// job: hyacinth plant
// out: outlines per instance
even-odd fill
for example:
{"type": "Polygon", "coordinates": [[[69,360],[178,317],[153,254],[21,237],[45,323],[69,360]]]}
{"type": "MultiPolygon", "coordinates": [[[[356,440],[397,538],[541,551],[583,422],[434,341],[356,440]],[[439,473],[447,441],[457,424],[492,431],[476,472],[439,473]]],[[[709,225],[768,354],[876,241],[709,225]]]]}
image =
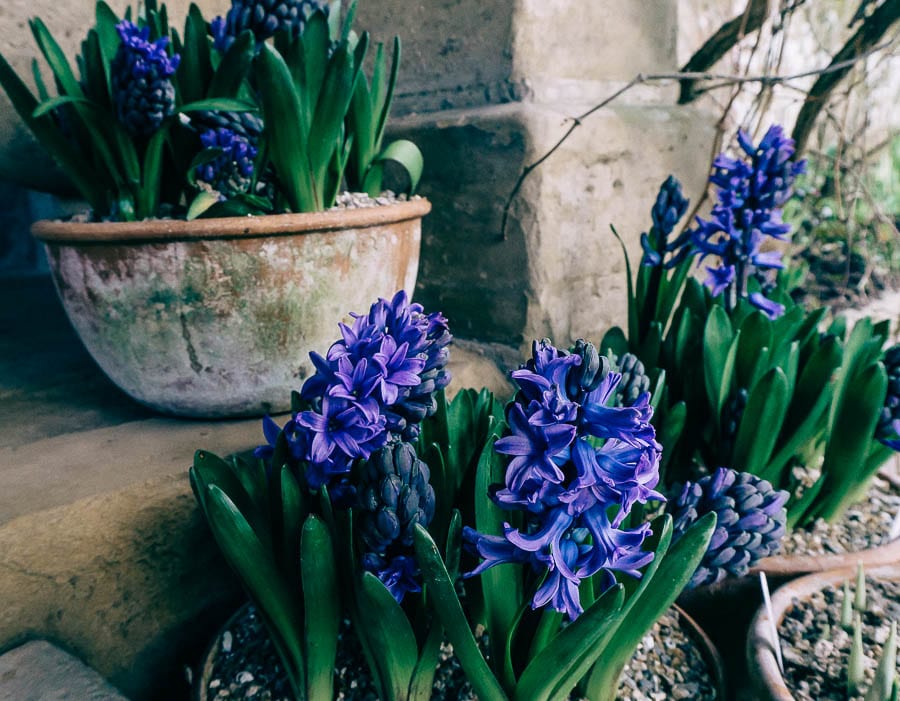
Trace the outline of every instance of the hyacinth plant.
{"type": "Polygon", "coordinates": [[[771,128],[756,147],[744,133],[738,139],[744,158],[719,157],[710,180],[719,192],[711,217],[672,235],[689,207],[675,178],[667,178],[651,211],[654,226],[642,237],[643,259],[634,279],[628,266],[628,329],[613,328],[600,343],[604,352],[633,353],[642,360],[652,381],[665,380],[654,421],[666,450],[661,462],[665,484],[684,483],[721,466],[753,475],[792,495],[787,507],[789,528],[822,517],[830,520],[861,495],[872,475],[890,455],[893,408],[882,351],[888,324],[861,320],[849,332],[842,317],[821,328],[828,309],[806,310],[791,299],[784,284],[788,271],[772,276],[782,266],[778,250],[766,250],[766,242],[787,241],[791,229],[782,221],[780,208],[791,194],[793,180],[804,168],[793,159],[793,144],[777,126],[771,128]],[[801,485],[792,471],[797,464],[820,469],[815,484],[801,485]],[[707,268],[703,283],[689,275],[695,260],[707,268]]]}
{"type": "Polygon", "coordinates": [[[324,355],[310,353],[316,371],[293,397],[294,409],[283,427],[267,416],[262,423],[267,443],[256,450],[252,458],[223,460],[202,450],[196,454],[190,477],[197,499],[227,560],[238,574],[267,627],[297,699],[331,701],[339,622],[349,616],[371,671],[380,698],[395,701],[429,700],[443,632],[427,611],[422,579],[413,546],[414,528],[422,525],[443,542],[455,530],[451,510],[467,473],[473,472],[482,446],[493,432],[500,406],[487,391],[463,390],[449,403],[442,392],[451,378],[446,368],[451,338],[445,318],[438,313],[427,314],[401,291],[391,300],[378,300],[366,314],[353,315],[352,323],[340,325],[341,338],[324,355]]]}
{"type": "Polygon", "coordinates": [[[94,219],[128,221],[160,216],[214,216],[317,211],[332,207],[340,189],[380,194],[384,161],[396,161],[407,174],[407,192],[415,191],[422,169],[421,152],[408,140],[382,144],[400,62],[400,41],[395,39],[389,69],[383,46],[377,46],[369,80],[364,70],[369,46],[368,34],[357,35],[351,30],[355,4],[341,24],[341,3],[315,0],[234,0],[225,16],[206,22],[196,5],[191,5],[182,34],[170,26],[166,7],[155,0],[146,1],[140,14],[128,9],[122,19],[102,0],[96,4],[96,21],[76,58],[77,74],[40,18],[29,23],[39,48],[52,73],[52,82],[44,80],[38,61],[32,63],[36,95],[0,55],[0,81],[18,114],[88,203],[94,219]]]}
{"type": "Polygon", "coordinates": [[[643,392],[627,407],[615,402],[621,374],[611,371],[592,344],[580,341],[569,352],[558,350],[547,340],[535,344],[531,360],[511,375],[519,390],[506,407],[505,420],[481,452],[474,478],[473,528],[454,519],[444,559],[427,529],[416,526],[415,546],[430,599],[479,700],[517,699],[535,701],[566,698],[577,683],[583,695],[597,701],[615,698],[616,680],[642,637],[688,582],[706,549],[716,521],[713,513],[703,517],[673,546],[671,518],[666,514],[647,523],[643,508],[664,498],[656,491],[660,446],[655,439],[649,393],[643,392]],[[472,630],[484,625],[484,656],[472,630]],[[457,594],[461,571],[465,606],[457,594]],[[460,547],[471,565],[461,564],[460,547]]]}

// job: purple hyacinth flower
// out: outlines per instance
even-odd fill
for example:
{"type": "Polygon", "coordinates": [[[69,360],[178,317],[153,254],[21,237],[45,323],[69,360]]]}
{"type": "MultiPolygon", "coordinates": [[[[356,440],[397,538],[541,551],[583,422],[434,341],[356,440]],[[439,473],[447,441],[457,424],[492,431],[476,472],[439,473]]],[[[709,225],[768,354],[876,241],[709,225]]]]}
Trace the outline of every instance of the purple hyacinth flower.
{"type": "Polygon", "coordinates": [[[495,449],[498,453],[514,456],[507,469],[507,484],[515,491],[520,491],[530,482],[539,481],[560,482],[566,477],[555,461],[564,462],[568,456],[567,449],[576,435],[576,427],[566,424],[543,426],[531,424],[520,404],[512,404],[507,417],[510,426],[511,434],[496,441],[495,449]]]}
{"type": "Polygon", "coordinates": [[[407,593],[421,591],[421,586],[418,581],[419,571],[418,565],[413,557],[398,555],[391,558],[374,553],[367,553],[363,558],[363,567],[377,576],[382,582],[398,603],[402,601],[407,593]]]}
{"type": "Polygon", "coordinates": [[[717,296],[721,294],[733,283],[735,276],[735,267],[732,265],[723,265],[716,267],[707,267],[708,276],[703,283],[709,288],[712,295],[717,296]]]}
{"type": "Polygon", "coordinates": [[[302,412],[297,416],[297,423],[311,430],[313,434],[310,453],[311,462],[322,463],[329,459],[336,450],[351,458],[368,458],[370,454],[384,443],[384,421],[373,423],[369,418],[358,406],[344,399],[331,397],[327,395],[322,398],[321,413],[311,410],[302,412]]]}
{"type": "Polygon", "coordinates": [[[748,301],[755,307],[760,310],[771,319],[775,319],[779,317],[783,314],[785,309],[784,305],[769,299],[759,292],[754,292],[749,295],[748,301]]]}

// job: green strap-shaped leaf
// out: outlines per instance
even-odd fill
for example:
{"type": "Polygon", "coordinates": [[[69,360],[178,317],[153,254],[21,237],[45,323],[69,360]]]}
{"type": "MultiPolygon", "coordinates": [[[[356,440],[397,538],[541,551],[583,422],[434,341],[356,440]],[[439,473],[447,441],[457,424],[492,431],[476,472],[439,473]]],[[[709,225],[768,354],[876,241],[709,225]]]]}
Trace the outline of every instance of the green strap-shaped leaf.
{"type": "Polygon", "coordinates": [[[640,341],[639,326],[639,318],[634,280],[626,247],[623,241],[614,226],[610,225],[610,228],[614,236],[619,243],[622,251],[626,269],[626,284],[628,319],[628,335],[629,343],[637,345],[640,341]]]}
{"type": "Polygon", "coordinates": [[[421,650],[413,673],[407,698],[411,701],[431,701],[433,687],[437,664],[443,638],[443,630],[437,621],[433,621],[421,650]]]}
{"type": "Polygon", "coordinates": [[[371,649],[376,652],[374,662],[379,668],[379,676],[382,682],[381,697],[386,701],[405,701],[418,658],[418,650],[414,633],[404,611],[381,581],[369,571],[362,573],[358,594],[359,599],[357,611],[361,625],[357,630],[359,635],[368,637],[371,649]]]}
{"type": "Polygon", "coordinates": [[[415,548],[422,575],[434,608],[461,664],[474,690],[480,701],[508,701],[508,698],[487,664],[469,627],[453,583],[441,558],[437,547],[425,528],[417,524],[415,528],[415,548]]]}
{"type": "Polygon", "coordinates": [[[764,347],[772,347],[772,322],[761,312],[755,311],[744,318],[740,326],[741,338],[735,365],[736,380],[739,387],[746,388],[751,388],[755,369],[763,357],[761,352],[764,347]]]}
{"type": "MultiPolygon", "coordinates": [[[[281,477],[280,481],[282,514],[280,544],[281,552],[276,554],[280,568],[291,588],[297,590],[301,589],[301,529],[305,529],[309,523],[307,517],[308,511],[304,502],[304,497],[300,484],[289,467],[285,465],[281,469],[281,477]]],[[[323,553],[323,558],[328,554],[323,553]]]]}
{"type": "Polygon", "coordinates": [[[242,112],[254,112],[258,110],[258,106],[251,102],[235,98],[221,97],[212,97],[191,102],[183,105],[179,108],[179,112],[186,113],[197,111],[219,111],[242,112]]]}
{"type": "Polygon", "coordinates": [[[821,502],[814,514],[830,521],[837,517],[849,504],[849,498],[856,494],[856,487],[872,477],[866,473],[867,459],[887,389],[887,374],[883,365],[879,362],[866,368],[845,389],[843,400],[835,418],[826,448],[822,470],[827,485],[823,488],[821,502]]]}
{"type": "Polygon", "coordinates": [[[270,551],[265,549],[250,526],[227,495],[218,486],[210,485],[206,499],[209,521],[217,542],[226,559],[241,579],[267,624],[276,646],[280,652],[294,693],[301,699],[305,689],[304,672],[305,667],[302,635],[302,616],[297,606],[298,598],[296,592],[289,590],[280,574],[270,551]]]}
{"type": "Polygon", "coordinates": [[[163,150],[166,142],[167,130],[161,129],[154,133],[147,145],[142,169],[137,168],[137,154],[130,139],[120,125],[116,124],[113,128],[126,162],[133,158],[134,162],[126,166],[126,172],[130,177],[137,176],[141,177],[136,200],[137,215],[139,219],[155,217],[158,212],[162,173],[163,150]]]}
{"type": "Polygon", "coordinates": [[[356,74],[351,53],[346,46],[339,46],[334,52],[328,62],[310,128],[308,144],[309,154],[309,162],[319,193],[323,193],[326,171],[331,157],[340,140],[345,118],[352,98],[356,74]]]}
{"type": "Polygon", "coordinates": [[[553,690],[562,685],[571,690],[591,663],[583,664],[584,652],[600,648],[611,636],[614,621],[624,601],[624,590],[621,584],[617,584],[605,593],[587,610],[554,637],[543,651],[530,661],[521,676],[515,690],[514,701],[545,701],[552,698],[553,690]]]}
{"type": "Polygon", "coordinates": [[[307,136],[301,128],[297,120],[301,107],[297,93],[285,87],[292,84],[290,72],[283,58],[267,44],[263,44],[256,65],[256,76],[262,98],[263,113],[269,134],[269,150],[271,158],[291,208],[294,212],[317,211],[317,201],[308,163],[307,136]]]}
{"type": "Polygon", "coordinates": [[[759,474],[769,460],[782,427],[789,403],[788,382],[784,372],[778,367],[773,367],[762,379],[750,393],[746,407],[740,421],[734,449],[732,467],[739,470],[759,474]]]}
{"type": "Polygon", "coordinates": [[[671,524],[670,517],[666,517],[662,538],[657,550],[657,561],[651,564],[655,569],[645,571],[644,576],[635,589],[627,596],[623,614],[616,627],[612,641],[602,652],[588,679],[587,696],[593,701],[611,701],[615,698],[618,678],[624,665],[632,656],[639,642],[659,618],[672,604],[687,584],[705,554],[716,524],[716,515],[711,512],[702,517],[682,535],[675,544],[668,548],[666,532],[670,533],[671,524]]]}
{"type": "Polygon", "coordinates": [[[181,59],[177,71],[178,84],[181,100],[185,102],[191,102],[200,100],[207,96],[206,89],[211,83],[213,72],[206,23],[199,8],[195,3],[191,3],[185,23],[184,34],[184,41],[181,53],[181,59]]]}
{"type": "Polygon", "coordinates": [[[84,97],[62,96],[57,96],[43,101],[34,109],[31,115],[35,120],[51,112],[61,106],[68,104],[81,103],[79,104],[90,105],[91,101],[84,97]]]}
{"type": "MultiPolygon", "coordinates": [[[[508,563],[494,566],[481,574],[480,579],[484,598],[486,625],[491,639],[500,643],[507,640],[511,634],[514,620],[524,598],[521,565],[508,563]]],[[[475,495],[487,495],[492,485],[503,482],[503,472],[502,459],[493,448],[497,438],[493,436],[483,448],[476,468],[475,495]]],[[[500,536],[504,534],[503,523],[510,518],[491,499],[475,498],[475,521],[477,531],[485,535],[500,536]]],[[[495,669],[507,669],[506,677],[512,664],[498,667],[495,659],[495,669]]]]}
{"type": "Polygon", "coordinates": [[[703,361],[706,392],[710,403],[710,408],[718,425],[722,405],[720,401],[723,386],[730,385],[731,377],[726,375],[726,371],[733,344],[734,334],[728,315],[722,306],[717,304],[712,309],[704,327],[703,344],[703,361]]]}
{"type": "Polygon", "coordinates": [[[115,13],[104,0],[99,0],[95,7],[96,28],[106,81],[106,93],[111,95],[110,76],[110,67],[121,42],[116,27],[120,20],[115,13]]]}
{"type": "Polygon", "coordinates": [[[312,701],[332,701],[334,695],[333,678],[341,613],[337,570],[331,535],[323,522],[316,515],[310,515],[303,524],[298,559],[302,564],[302,587],[304,604],[307,674],[307,700],[312,701]]]}
{"type": "MultiPolygon", "coordinates": [[[[238,95],[242,84],[248,75],[254,58],[255,38],[250,30],[245,30],[239,35],[228,49],[222,58],[212,77],[207,94],[207,98],[233,98],[238,95]]],[[[283,90],[289,83],[285,82],[282,86],[283,90]]],[[[265,53],[264,49],[261,54],[265,53]]]]}
{"type": "Polygon", "coordinates": [[[381,145],[392,106],[394,94],[398,76],[401,59],[401,43],[399,37],[395,37],[393,43],[390,76],[385,87],[379,72],[373,73],[373,88],[375,109],[379,110],[378,121],[375,130],[375,138],[374,143],[375,149],[379,149],[381,145]]]}

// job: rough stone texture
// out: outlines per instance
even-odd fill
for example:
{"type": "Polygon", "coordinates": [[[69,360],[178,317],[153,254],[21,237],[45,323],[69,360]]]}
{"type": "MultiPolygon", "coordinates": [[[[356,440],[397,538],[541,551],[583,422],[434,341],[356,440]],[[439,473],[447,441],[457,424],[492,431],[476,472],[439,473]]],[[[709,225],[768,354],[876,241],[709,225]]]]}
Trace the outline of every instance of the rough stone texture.
{"type": "Polygon", "coordinates": [[[584,122],[569,141],[528,177],[513,205],[505,242],[499,238],[503,206],[523,166],[536,160],[560,138],[570,112],[529,103],[406,118],[398,124],[397,134],[418,141],[430,166],[421,191],[435,206],[423,223],[423,249],[417,294],[423,303],[448,314],[456,334],[526,348],[532,339],[549,336],[562,345],[578,337],[597,340],[610,325],[624,321],[625,284],[624,259],[609,227],[612,223],[626,240],[632,262],[639,260],[639,234],[649,226],[649,212],[659,186],[669,173],[679,174],[690,197],[696,199],[703,190],[713,126],[702,114],[682,108],[623,105],[604,110],[584,122]]]}
{"type": "Polygon", "coordinates": [[[31,641],[0,656],[0,701],[128,701],[120,693],[95,672],[71,655],[46,641],[31,641]]]}
{"type": "MultiPolygon", "coordinates": [[[[25,515],[0,526],[0,599],[5,603],[0,613],[0,649],[37,636],[59,641],[133,699],[170,698],[185,682],[178,677],[183,665],[192,661],[212,628],[213,612],[225,610],[238,599],[238,587],[218,551],[191,494],[185,470],[177,474],[48,510],[25,515]]],[[[117,463],[105,462],[106,471],[114,472],[117,463]]]]}

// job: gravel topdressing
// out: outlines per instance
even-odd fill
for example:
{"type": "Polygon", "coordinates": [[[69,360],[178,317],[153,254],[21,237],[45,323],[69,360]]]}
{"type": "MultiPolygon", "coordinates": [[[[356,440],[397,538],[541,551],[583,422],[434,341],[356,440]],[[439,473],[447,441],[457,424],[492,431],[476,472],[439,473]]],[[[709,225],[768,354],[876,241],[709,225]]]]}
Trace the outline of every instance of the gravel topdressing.
{"type": "MultiPolygon", "coordinates": [[[[809,599],[795,602],[787,612],[779,628],[785,667],[785,680],[797,701],[861,701],[872,682],[875,670],[882,654],[883,645],[889,634],[891,620],[900,620],[900,583],[867,578],[867,610],[862,616],[862,637],[866,658],[863,694],[856,696],[847,696],[847,668],[853,636],[840,627],[840,617],[843,592],[841,587],[826,587],[809,599]]],[[[851,583],[851,597],[855,586],[855,579],[851,583]]],[[[898,657],[898,673],[900,673],[900,657],[898,657]]]]}
{"type": "Polygon", "coordinates": [[[830,524],[818,518],[810,529],[796,529],[783,539],[781,554],[790,555],[824,555],[857,552],[885,544],[893,522],[900,508],[900,495],[891,492],[889,484],[880,479],[874,479],[866,498],[847,509],[840,519],[830,524]]]}
{"type": "MultiPolygon", "coordinates": [[[[700,650],[684,632],[673,612],[661,618],[651,633],[645,636],[622,676],[618,696],[621,701],[663,701],[686,699],[709,701],[716,699],[715,688],[700,650]]],[[[249,699],[256,701],[290,701],[289,689],[272,644],[252,605],[244,609],[242,614],[219,639],[220,648],[208,687],[209,701],[231,701],[249,699]]],[[[336,699],[351,701],[378,701],[370,676],[363,662],[359,645],[345,623],[342,627],[336,667],[336,699]]],[[[443,644],[433,690],[432,701],[477,701],[449,644],[443,644]]]]}

